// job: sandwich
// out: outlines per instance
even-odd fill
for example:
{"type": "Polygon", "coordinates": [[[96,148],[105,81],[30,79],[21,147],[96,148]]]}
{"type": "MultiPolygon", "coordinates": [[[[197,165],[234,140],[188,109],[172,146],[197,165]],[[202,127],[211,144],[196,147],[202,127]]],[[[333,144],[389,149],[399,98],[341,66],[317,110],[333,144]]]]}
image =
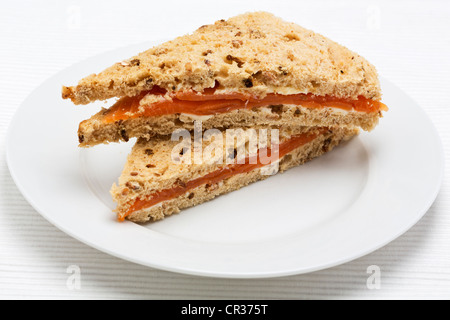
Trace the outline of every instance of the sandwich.
{"type": "Polygon", "coordinates": [[[359,55],[323,36],[264,12],[248,13],[200,27],[194,32],[159,45],[83,79],[75,86],[63,87],[62,96],[77,105],[85,105],[100,100],[117,99],[109,108],[104,108],[79,125],[78,136],[80,148],[137,139],[117,184],[112,185],[111,194],[117,205],[116,212],[120,221],[129,220],[140,223],[159,220],[178,212],[302,164],[323,154],[358,134],[360,129],[371,131],[388,108],[381,102],[381,91],[376,70],[368,61],[359,55]]]}
{"type": "Polygon", "coordinates": [[[113,186],[111,190],[112,197],[117,204],[116,210],[119,221],[128,220],[138,223],[160,220],[183,209],[197,205],[223,194],[230,192],[288,169],[302,164],[331,150],[342,142],[350,139],[358,133],[358,129],[343,127],[303,127],[281,128],[256,127],[248,130],[240,129],[217,130],[208,136],[206,131],[200,145],[196,147],[195,135],[190,134],[181,142],[171,136],[163,136],[151,139],[139,138],[130,154],[118,184],[113,186]],[[201,161],[194,161],[198,151],[201,161]],[[256,144],[251,141],[263,142],[256,144]]]}
{"type": "Polygon", "coordinates": [[[193,130],[195,121],[202,121],[203,129],[251,128],[257,126],[298,127],[332,127],[361,128],[368,131],[373,129],[387,107],[381,101],[381,92],[376,70],[369,62],[359,55],[323,36],[263,12],[245,14],[200,27],[195,32],[164,43],[114,65],[99,73],[84,78],[75,86],[63,87],[62,96],[78,105],[84,105],[99,100],[118,99],[110,108],[101,110],[92,117],[80,124],[78,135],[80,147],[89,147],[104,143],[127,141],[133,138],[149,139],[170,134],[177,129],[193,130]]]}

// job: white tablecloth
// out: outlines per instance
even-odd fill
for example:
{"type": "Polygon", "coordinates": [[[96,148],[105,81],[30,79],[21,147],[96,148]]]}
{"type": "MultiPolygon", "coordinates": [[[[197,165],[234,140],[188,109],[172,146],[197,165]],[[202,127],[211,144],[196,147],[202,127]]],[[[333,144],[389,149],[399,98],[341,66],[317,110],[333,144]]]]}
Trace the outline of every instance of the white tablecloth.
{"type": "Polygon", "coordinates": [[[200,278],[155,270],[117,259],[84,245],[58,230],[44,219],[24,200],[11,178],[5,162],[5,141],[7,126],[16,109],[29,93],[48,77],[82,59],[114,48],[155,39],[169,38],[195,30],[199,26],[246,11],[265,10],[319,32],[358,52],[376,65],[380,74],[393,82],[415,99],[433,120],[443,140],[447,165],[450,159],[450,99],[450,1],[309,1],[179,1],[169,0],[158,2],[127,0],[123,1],[31,1],[19,0],[0,2],[0,279],[0,298],[115,298],[119,299],[138,298],[164,299],[169,298],[264,298],[268,299],[329,298],[450,298],[450,174],[448,170],[438,198],[424,218],[407,233],[382,249],[365,257],[344,265],[315,273],[268,280],[229,280],[200,278]],[[366,284],[370,264],[381,267],[380,290],[369,290],[366,284]],[[81,271],[80,290],[69,290],[67,267],[77,265],[81,271]]]}

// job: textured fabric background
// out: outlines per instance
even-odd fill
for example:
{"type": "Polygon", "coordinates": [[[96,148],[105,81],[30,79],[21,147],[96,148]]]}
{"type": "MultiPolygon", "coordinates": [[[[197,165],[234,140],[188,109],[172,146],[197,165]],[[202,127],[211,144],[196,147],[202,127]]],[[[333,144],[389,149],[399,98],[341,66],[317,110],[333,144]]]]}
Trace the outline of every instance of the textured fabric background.
{"type": "MultiPolygon", "coordinates": [[[[165,39],[193,31],[200,25],[247,11],[266,10],[321,33],[360,53],[376,65],[380,74],[393,82],[415,99],[433,120],[443,140],[447,165],[450,159],[450,110],[448,94],[450,90],[450,1],[276,1],[186,1],[71,1],[30,1],[19,0],[0,2],[0,299],[27,298],[123,299],[136,298],[164,299],[181,298],[256,298],[279,299],[322,298],[450,298],[450,174],[448,170],[439,197],[424,218],[406,234],[382,249],[365,257],[338,267],[310,274],[267,280],[224,280],[199,278],[154,270],[117,259],[80,243],[58,230],[40,216],[22,197],[11,178],[5,162],[5,140],[7,127],[15,111],[28,94],[48,77],[82,59],[119,47],[150,40],[165,39]],[[67,269],[71,264],[81,268],[81,289],[70,291],[66,284],[68,278],[67,269]],[[381,267],[381,289],[369,290],[366,284],[370,264],[381,267]]],[[[428,170],[425,162],[419,170],[428,170]]]]}

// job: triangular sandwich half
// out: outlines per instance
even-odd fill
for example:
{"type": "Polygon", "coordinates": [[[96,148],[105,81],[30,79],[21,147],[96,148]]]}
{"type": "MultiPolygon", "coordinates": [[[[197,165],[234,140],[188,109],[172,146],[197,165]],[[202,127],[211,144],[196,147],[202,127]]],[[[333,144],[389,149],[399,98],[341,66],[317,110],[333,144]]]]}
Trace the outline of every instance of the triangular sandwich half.
{"type": "Polygon", "coordinates": [[[251,127],[258,125],[281,126],[335,126],[360,127],[366,130],[374,129],[386,106],[380,102],[381,94],[376,70],[369,62],[359,55],[321,35],[292,23],[286,22],[268,13],[256,12],[241,15],[201,27],[193,33],[159,45],[125,61],[117,63],[100,73],[89,76],[73,87],[63,87],[63,98],[70,99],[77,105],[116,97],[120,99],[111,108],[102,110],[90,119],[80,124],[79,131],[80,146],[87,147],[102,143],[125,141],[133,137],[149,137],[168,134],[179,128],[192,129],[194,120],[202,120],[204,129],[216,128],[251,127]]]}
{"type": "Polygon", "coordinates": [[[122,221],[126,219],[140,223],[159,220],[174,213],[178,213],[181,209],[191,207],[212,199],[218,196],[241,188],[253,182],[264,179],[274,174],[304,163],[332,149],[341,142],[349,139],[357,134],[357,129],[334,127],[297,127],[293,129],[271,129],[266,127],[262,129],[256,128],[248,130],[239,129],[217,130],[209,136],[207,130],[200,145],[196,145],[196,138],[188,133],[188,138],[179,140],[166,136],[150,139],[139,139],[129,156],[118,185],[113,186],[111,193],[117,205],[118,218],[122,221]]]}

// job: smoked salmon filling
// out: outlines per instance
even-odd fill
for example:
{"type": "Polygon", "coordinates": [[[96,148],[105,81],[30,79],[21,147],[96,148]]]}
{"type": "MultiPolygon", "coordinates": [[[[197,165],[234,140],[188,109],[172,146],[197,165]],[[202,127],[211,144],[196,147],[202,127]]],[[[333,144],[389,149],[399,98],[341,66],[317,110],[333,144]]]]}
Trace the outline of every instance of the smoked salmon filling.
{"type": "Polygon", "coordinates": [[[109,123],[143,117],[155,117],[182,113],[200,116],[205,116],[229,112],[234,110],[243,109],[250,109],[273,105],[296,105],[308,108],[336,108],[348,111],[353,111],[371,113],[389,110],[382,102],[373,100],[360,96],[355,100],[344,98],[340,98],[329,96],[318,96],[311,94],[300,94],[284,95],[272,93],[266,95],[263,99],[249,94],[241,93],[219,93],[215,88],[207,89],[200,93],[191,90],[182,92],[167,93],[166,91],[155,86],[151,91],[146,91],[134,97],[125,97],[120,99],[108,110],[105,112],[104,122],[109,123]],[[155,96],[157,101],[147,104],[149,105],[141,104],[141,100],[145,98],[149,94],[155,96]]]}
{"type": "Polygon", "coordinates": [[[270,154],[270,158],[279,159],[298,148],[316,139],[318,136],[327,132],[328,128],[323,128],[315,133],[306,133],[294,136],[283,142],[278,145],[278,151],[274,150],[274,156],[271,148],[267,148],[259,149],[254,158],[247,157],[244,164],[230,164],[225,166],[202,177],[183,183],[177,183],[173,188],[158,191],[144,198],[139,198],[133,202],[128,210],[125,214],[119,215],[118,220],[123,221],[130,215],[137,211],[149,208],[162,202],[174,199],[185,194],[190,191],[200,186],[208,184],[213,185],[239,174],[247,173],[256,169],[261,168],[267,165],[261,162],[260,153],[265,149],[266,155],[270,154]]]}

